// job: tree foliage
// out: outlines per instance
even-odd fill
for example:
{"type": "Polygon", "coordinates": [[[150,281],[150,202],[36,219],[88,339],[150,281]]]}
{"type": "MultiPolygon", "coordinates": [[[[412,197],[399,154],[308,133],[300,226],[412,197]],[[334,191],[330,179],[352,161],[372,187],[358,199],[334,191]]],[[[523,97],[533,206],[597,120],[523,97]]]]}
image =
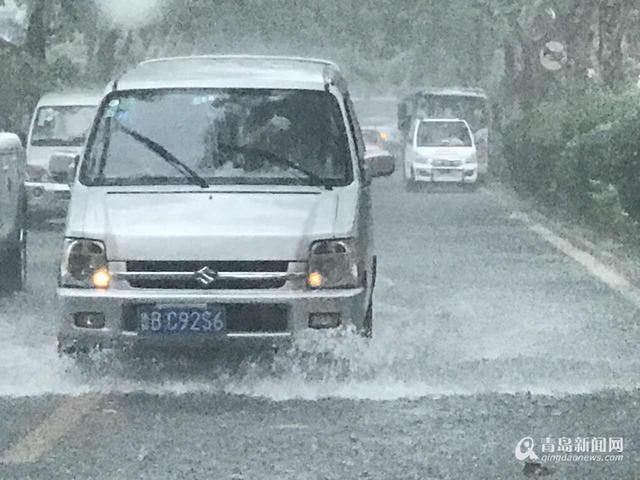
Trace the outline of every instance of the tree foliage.
{"type": "Polygon", "coordinates": [[[66,44],[82,44],[82,55],[75,49],[69,61],[79,67],[78,76],[67,81],[104,81],[133,62],[154,55],[227,52],[273,53],[329,56],[339,61],[357,82],[367,87],[394,91],[426,84],[445,84],[480,85],[500,89],[510,102],[528,102],[563,84],[584,83],[587,73],[606,88],[616,88],[630,78],[629,55],[637,51],[638,35],[632,28],[638,17],[638,0],[488,0],[468,1],[406,0],[400,3],[389,0],[367,0],[356,2],[330,0],[314,3],[298,0],[216,0],[157,0],[158,15],[149,23],[118,25],[103,14],[96,0],[17,0],[28,8],[27,40],[23,49],[33,58],[44,62],[53,50],[57,61],[66,44]],[[545,42],[552,39],[564,42],[570,59],[562,73],[553,75],[541,68],[538,55],[545,42]]]}
{"type": "MultiPolygon", "coordinates": [[[[496,128],[502,132],[512,172],[521,178],[537,178],[537,167],[545,168],[544,141],[540,145],[542,155],[523,158],[523,146],[542,139],[527,136],[541,114],[540,104],[554,105],[567,99],[623,90],[634,85],[640,53],[640,35],[634,26],[639,17],[640,0],[451,0],[393,0],[325,0],[316,3],[300,0],[142,0],[156,3],[157,14],[122,24],[105,14],[101,6],[105,0],[17,0],[28,12],[27,40],[21,48],[0,47],[3,56],[12,58],[2,73],[5,87],[0,94],[3,118],[11,118],[10,127],[25,114],[23,97],[31,101],[45,89],[84,84],[101,85],[137,61],[156,56],[201,53],[257,53],[323,56],[340,62],[355,91],[401,92],[424,85],[444,85],[483,86],[491,91],[496,113],[496,128]],[[560,71],[549,72],[542,67],[539,56],[547,41],[561,41],[567,53],[567,62],[560,71]]],[[[532,189],[546,188],[546,180],[539,179],[532,189]]],[[[548,122],[561,121],[551,115],[548,122]]]]}

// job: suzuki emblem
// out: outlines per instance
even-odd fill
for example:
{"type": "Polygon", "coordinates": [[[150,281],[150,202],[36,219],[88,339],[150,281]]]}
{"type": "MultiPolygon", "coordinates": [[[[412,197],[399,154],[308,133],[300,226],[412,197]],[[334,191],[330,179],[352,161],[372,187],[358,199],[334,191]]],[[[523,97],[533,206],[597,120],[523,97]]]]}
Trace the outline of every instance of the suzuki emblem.
{"type": "Polygon", "coordinates": [[[207,266],[206,266],[194,273],[195,279],[201,284],[205,286],[209,286],[215,282],[218,276],[218,272],[211,269],[207,266]]]}

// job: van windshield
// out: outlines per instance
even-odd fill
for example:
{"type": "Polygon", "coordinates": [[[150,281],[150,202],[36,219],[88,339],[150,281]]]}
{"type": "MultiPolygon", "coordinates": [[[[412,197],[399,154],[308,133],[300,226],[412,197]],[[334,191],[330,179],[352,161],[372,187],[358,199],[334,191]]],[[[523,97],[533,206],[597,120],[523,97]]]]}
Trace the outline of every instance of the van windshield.
{"type": "Polygon", "coordinates": [[[221,90],[184,89],[178,90],[128,91],[112,94],[101,108],[97,125],[91,136],[79,178],[85,185],[148,185],[193,183],[194,175],[208,184],[256,184],[347,185],[353,177],[346,131],[337,99],[329,92],[292,90],[221,90]],[[191,174],[185,175],[185,166],[191,174]],[[165,161],[168,155],[173,161],[165,161]]]}
{"type": "Polygon", "coordinates": [[[420,123],[417,134],[417,147],[454,147],[459,146],[472,147],[472,141],[468,127],[463,121],[424,121],[420,123]]]}
{"type": "Polygon", "coordinates": [[[31,145],[36,146],[79,146],[83,145],[87,132],[91,125],[96,110],[96,106],[46,106],[38,109],[33,127],[31,139],[31,145]]]}

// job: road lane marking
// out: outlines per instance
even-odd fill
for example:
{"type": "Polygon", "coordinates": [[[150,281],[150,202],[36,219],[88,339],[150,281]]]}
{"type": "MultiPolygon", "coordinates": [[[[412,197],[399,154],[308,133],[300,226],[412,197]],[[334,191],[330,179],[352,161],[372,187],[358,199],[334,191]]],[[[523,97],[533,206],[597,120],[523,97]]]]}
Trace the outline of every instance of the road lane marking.
{"type": "Polygon", "coordinates": [[[82,420],[87,415],[96,407],[98,399],[97,395],[84,395],[79,397],[71,397],[63,400],[53,413],[34,429],[19,440],[0,457],[0,464],[10,464],[15,465],[33,463],[37,462],[41,457],[54,447],[56,443],[74,429],[82,420]]]}
{"type": "Polygon", "coordinates": [[[547,228],[540,224],[531,221],[526,214],[518,213],[514,218],[520,219],[530,230],[538,235],[547,242],[582,266],[593,276],[617,292],[636,307],[640,309],[640,290],[636,287],[624,276],[612,268],[606,265],[589,253],[578,248],[568,241],[560,237],[547,228]]]}

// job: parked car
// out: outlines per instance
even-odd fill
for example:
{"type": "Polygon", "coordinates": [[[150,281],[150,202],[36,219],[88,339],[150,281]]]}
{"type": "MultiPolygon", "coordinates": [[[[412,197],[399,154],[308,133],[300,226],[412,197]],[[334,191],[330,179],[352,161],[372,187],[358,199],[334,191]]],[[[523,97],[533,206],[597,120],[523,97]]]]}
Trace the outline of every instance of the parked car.
{"type": "Polygon", "coordinates": [[[0,290],[4,293],[14,292],[23,289],[26,279],[26,243],[25,220],[25,196],[24,187],[25,153],[21,142],[18,136],[10,133],[0,132],[0,290]]]}
{"type": "Polygon", "coordinates": [[[476,147],[472,133],[466,121],[459,119],[418,119],[414,124],[411,131],[411,135],[407,136],[408,142],[405,146],[404,165],[404,174],[409,190],[418,182],[438,183],[437,182],[455,183],[474,186],[478,177],[478,164],[476,147]]]}
{"type": "Polygon", "coordinates": [[[395,156],[397,155],[401,148],[402,144],[398,130],[392,126],[367,126],[362,128],[363,136],[366,144],[369,145],[376,146],[391,153],[395,156]]]}
{"type": "Polygon", "coordinates": [[[277,57],[231,56],[210,56],[152,60],[141,64],[118,79],[102,101],[79,166],[69,210],[58,294],[62,309],[58,337],[62,352],[125,344],[179,345],[247,338],[272,341],[286,339],[303,330],[351,327],[366,335],[371,335],[376,264],[371,245],[370,177],[364,165],[364,144],[345,81],[334,63],[321,60],[277,57]]]}
{"type": "Polygon", "coordinates": [[[27,139],[27,178],[26,185],[29,216],[47,218],[64,215],[70,196],[69,184],[72,180],[73,167],[68,164],[69,155],[78,155],[84,142],[102,94],[94,92],[66,92],[46,94],[39,100],[33,115],[27,139]]]}
{"type": "Polygon", "coordinates": [[[396,96],[374,95],[372,96],[362,96],[354,99],[355,108],[363,126],[362,131],[365,139],[365,143],[378,146],[383,149],[391,153],[394,157],[398,158],[402,152],[401,148],[403,145],[401,132],[397,129],[395,112],[398,101],[396,96]]]}

